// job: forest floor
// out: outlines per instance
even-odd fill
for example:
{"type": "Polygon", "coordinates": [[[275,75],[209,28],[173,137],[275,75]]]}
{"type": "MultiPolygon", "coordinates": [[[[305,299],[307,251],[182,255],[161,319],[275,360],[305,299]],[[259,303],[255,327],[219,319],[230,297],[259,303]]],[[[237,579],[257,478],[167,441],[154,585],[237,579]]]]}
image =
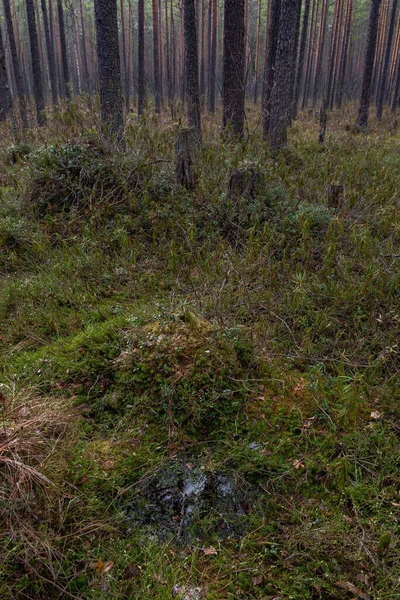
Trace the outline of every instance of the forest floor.
{"type": "Polygon", "coordinates": [[[105,147],[87,110],[75,106],[53,118],[46,129],[29,132],[26,142],[13,145],[6,130],[2,130],[0,209],[0,432],[1,506],[0,595],[1,599],[234,599],[327,600],[351,598],[389,600],[400,598],[400,444],[399,403],[400,335],[400,135],[390,115],[362,135],[351,127],[354,114],[330,115],[325,145],[318,144],[318,118],[303,114],[291,130],[289,147],[272,157],[262,143],[255,110],[249,107],[249,132],[242,145],[221,143],[218,119],[205,122],[202,149],[196,158],[197,188],[190,192],[175,183],[174,124],[169,120],[128,121],[124,154],[105,147]],[[237,170],[258,179],[256,187],[243,195],[228,192],[230,175],[237,170]],[[329,200],[328,187],[343,186],[336,199],[329,200]]]}

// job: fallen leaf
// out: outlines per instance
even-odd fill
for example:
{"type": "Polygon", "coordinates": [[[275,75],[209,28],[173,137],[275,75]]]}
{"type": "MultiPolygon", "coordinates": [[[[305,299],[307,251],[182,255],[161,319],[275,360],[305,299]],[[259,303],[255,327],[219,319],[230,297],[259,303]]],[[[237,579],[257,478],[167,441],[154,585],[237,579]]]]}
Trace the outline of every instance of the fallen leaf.
{"type": "Polygon", "coordinates": [[[263,575],[261,574],[252,579],[252,582],[253,586],[257,586],[262,584],[263,580],[263,575]]]}
{"type": "Polygon", "coordinates": [[[211,555],[217,555],[218,553],[216,549],[212,546],[208,547],[210,548],[205,548],[203,549],[203,553],[208,556],[211,555]]]}
{"type": "Polygon", "coordinates": [[[109,561],[104,564],[103,563],[103,568],[101,572],[102,575],[107,573],[108,572],[113,568],[114,564],[114,562],[113,561],[109,561]]]}
{"type": "Polygon", "coordinates": [[[370,417],[375,420],[379,420],[382,416],[378,411],[373,411],[372,413],[371,411],[370,417]]]}
{"type": "Polygon", "coordinates": [[[96,563],[94,563],[90,564],[90,567],[94,570],[100,574],[103,568],[103,562],[102,558],[99,558],[96,563]]]}
{"type": "Polygon", "coordinates": [[[295,469],[300,469],[305,468],[305,465],[299,460],[297,459],[292,462],[294,463],[292,463],[295,469]]]}

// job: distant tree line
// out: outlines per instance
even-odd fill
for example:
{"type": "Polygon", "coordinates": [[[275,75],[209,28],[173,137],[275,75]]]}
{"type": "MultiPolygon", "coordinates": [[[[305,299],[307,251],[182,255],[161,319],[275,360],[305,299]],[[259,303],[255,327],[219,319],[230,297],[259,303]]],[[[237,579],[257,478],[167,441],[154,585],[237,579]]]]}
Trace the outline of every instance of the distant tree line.
{"type": "Polygon", "coordinates": [[[90,98],[99,91],[102,120],[114,134],[123,131],[124,115],[135,110],[140,117],[150,107],[157,113],[168,110],[175,117],[178,106],[186,106],[188,121],[200,139],[202,113],[215,113],[219,98],[222,103],[222,123],[225,134],[241,138],[245,129],[245,99],[261,105],[262,133],[273,149],[285,145],[288,127],[301,109],[316,110],[323,104],[327,110],[340,109],[345,101],[357,101],[359,105],[357,123],[361,128],[367,125],[371,102],[375,104],[377,118],[381,120],[384,106],[388,104],[395,113],[400,102],[400,23],[397,0],[321,0],[93,0],[2,0],[3,8],[0,32],[0,120],[11,118],[14,127],[26,128],[32,124],[45,125],[47,107],[83,94],[90,98]]]}

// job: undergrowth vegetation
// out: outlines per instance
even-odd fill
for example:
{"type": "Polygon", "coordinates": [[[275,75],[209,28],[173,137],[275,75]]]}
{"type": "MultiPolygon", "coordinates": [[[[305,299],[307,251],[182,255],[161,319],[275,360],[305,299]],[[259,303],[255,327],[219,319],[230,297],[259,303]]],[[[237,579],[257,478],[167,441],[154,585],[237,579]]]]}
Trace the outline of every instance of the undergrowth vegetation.
{"type": "Polygon", "coordinates": [[[175,183],[174,126],[169,122],[154,123],[151,117],[127,124],[126,152],[107,146],[84,111],[73,105],[40,134],[1,150],[0,231],[0,408],[1,598],[201,598],[214,599],[281,598],[287,600],[365,598],[392,600],[400,595],[398,510],[400,506],[399,452],[400,221],[398,189],[400,158],[398,135],[389,122],[363,136],[345,129],[346,122],[333,117],[325,145],[317,144],[317,124],[310,115],[297,120],[288,149],[270,157],[255,128],[242,145],[221,144],[217,126],[208,122],[197,161],[198,188],[189,192],[175,183]],[[257,191],[235,194],[229,186],[231,174],[237,172],[257,173],[257,191]],[[338,186],[338,199],[331,203],[328,186],[338,186]],[[198,510],[193,512],[187,498],[197,498],[198,510]]]}

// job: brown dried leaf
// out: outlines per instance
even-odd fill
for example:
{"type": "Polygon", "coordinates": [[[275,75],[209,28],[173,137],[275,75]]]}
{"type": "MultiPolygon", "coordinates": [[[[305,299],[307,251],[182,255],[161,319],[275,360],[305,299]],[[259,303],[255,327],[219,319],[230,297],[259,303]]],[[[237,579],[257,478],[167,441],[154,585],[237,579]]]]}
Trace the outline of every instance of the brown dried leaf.
{"type": "Polygon", "coordinates": [[[257,586],[262,584],[263,580],[263,575],[261,574],[253,578],[252,581],[253,586],[257,586]]]}
{"type": "Polygon", "coordinates": [[[212,546],[208,547],[210,548],[205,548],[203,549],[203,553],[208,556],[213,555],[217,555],[218,553],[216,549],[212,546]]]}

